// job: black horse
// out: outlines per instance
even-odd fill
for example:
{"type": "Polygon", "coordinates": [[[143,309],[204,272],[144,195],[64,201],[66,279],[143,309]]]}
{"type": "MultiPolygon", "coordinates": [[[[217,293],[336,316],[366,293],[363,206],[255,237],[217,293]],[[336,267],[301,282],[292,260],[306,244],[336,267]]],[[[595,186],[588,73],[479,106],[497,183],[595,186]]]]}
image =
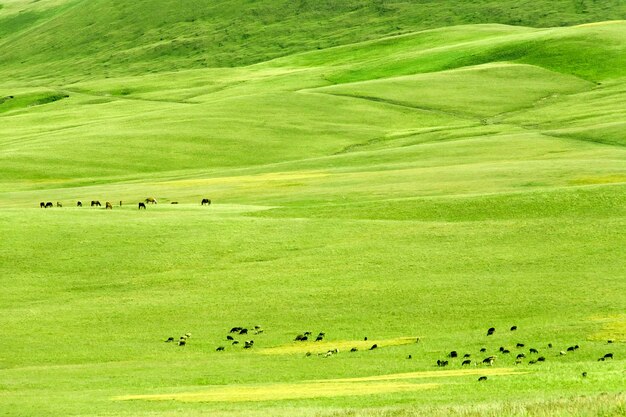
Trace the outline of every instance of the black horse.
{"type": "Polygon", "coordinates": [[[201,205],[211,205],[211,200],[206,198],[204,198],[203,200],[202,198],[201,205]]]}
{"type": "Polygon", "coordinates": [[[45,204],[45,208],[52,208],[53,206],[52,202],[48,202],[45,204]]]}
{"type": "Polygon", "coordinates": [[[145,203],[141,202],[139,202],[138,205],[138,209],[142,209],[142,207],[145,211],[146,207],[145,203]]]}
{"type": "Polygon", "coordinates": [[[77,207],[82,207],[82,202],[81,201],[77,201],[77,207]]]}
{"type": "Polygon", "coordinates": [[[95,207],[101,207],[101,203],[98,201],[97,200],[95,201],[92,200],[91,203],[91,207],[97,206],[95,207]]]}

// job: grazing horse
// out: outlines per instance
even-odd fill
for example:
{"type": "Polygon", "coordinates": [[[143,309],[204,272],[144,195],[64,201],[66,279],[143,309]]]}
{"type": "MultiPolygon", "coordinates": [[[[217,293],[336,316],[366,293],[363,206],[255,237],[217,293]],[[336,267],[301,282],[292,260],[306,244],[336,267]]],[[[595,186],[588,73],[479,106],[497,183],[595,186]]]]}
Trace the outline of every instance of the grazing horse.
{"type": "Polygon", "coordinates": [[[48,202],[45,204],[45,208],[52,208],[53,206],[52,202],[48,202]]]}
{"type": "Polygon", "coordinates": [[[82,202],[81,201],[77,201],[77,207],[82,207],[82,202]]]}
{"type": "Polygon", "coordinates": [[[112,211],[112,203],[108,202],[106,202],[105,209],[111,209],[112,211]]]}
{"type": "Polygon", "coordinates": [[[156,199],[152,197],[149,197],[145,199],[145,203],[156,204],[157,204],[157,200],[156,199]]]}
{"type": "Polygon", "coordinates": [[[202,198],[201,205],[211,205],[211,200],[206,198],[204,198],[203,200],[202,198]]]}
{"type": "Polygon", "coordinates": [[[101,207],[101,203],[100,202],[96,200],[92,200],[91,203],[91,207],[98,206],[96,207],[101,207]]]}
{"type": "Polygon", "coordinates": [[[40,208],[45,208],[45,202],[40,202],[40,208]]]}
{"type": "Polygon", "coordinates": [[[57,202],[56,205],[58,207],[62,207],[62,204],[59,202],[57,202]]]}
{"type": "Polygon", "coordinates": [[[139,202],[138,205],[138,209],[142,209],[142,207],[145,211],[146,207],[146,206],[143,202],[139,202]]]}

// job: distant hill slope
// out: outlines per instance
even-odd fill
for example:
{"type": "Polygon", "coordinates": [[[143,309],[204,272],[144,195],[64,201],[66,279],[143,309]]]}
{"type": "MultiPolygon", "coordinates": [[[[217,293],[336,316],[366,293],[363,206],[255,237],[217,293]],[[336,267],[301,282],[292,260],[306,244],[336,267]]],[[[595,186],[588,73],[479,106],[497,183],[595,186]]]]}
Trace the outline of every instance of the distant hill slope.
{"type": "Polygon", "coordinates": [[[590,22],[626,18],[626,3],[620,0],[594,1],[590,0],[512,1],[479,0],[471,2],[460,0],[435,1],[383,0],[183,0],[175,2],[164,0],[42,0],[35,2],[20,0],[0,0],[0,70],[14,77],[52,77],[76,74],[83,76],[118,75],[194,68],[240,66],[308,50],[320,49],[424,29],[463,24],[490,23],[537,27],[562,26],[590,22]]]}

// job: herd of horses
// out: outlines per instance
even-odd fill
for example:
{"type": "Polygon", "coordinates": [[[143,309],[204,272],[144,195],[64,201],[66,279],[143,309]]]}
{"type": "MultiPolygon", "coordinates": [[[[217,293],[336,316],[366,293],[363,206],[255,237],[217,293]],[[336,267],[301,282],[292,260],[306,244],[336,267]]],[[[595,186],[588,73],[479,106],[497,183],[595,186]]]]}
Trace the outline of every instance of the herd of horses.
{"type": "MultiPolygon", "coordinates": [[[[146,204],[156,204],[158,203],[156,199],[152,197],[148,197],[142,202],[138,202],[138,209],[146,209],[146,204]]],[[[40,202],[40,208],[50,208],[54,207],[53,202],[40,202]]],[[[207,205],[207,206],[211,205],[211,200],[207,198],[203,198],[201,201],[201,206],[207,205]]],[[[100,201],[96,200],[92,200],[90,206],[93,207],[101,207],[102,205],[100,201]]],[[[105,204],[105,209],[113,209],[113,204],[107,201],[105,204]]],[[[79,207],[83,207],[82,201],[77,201],[76,206],[79,207]]],[[[63,207],[62,203],[57,202],[55,207],[63,207]]],[[[178,204],[178,201],[173,201],[169,204],[178,204]]],[[[123,204],[123,202],[119,201],[120,208],[123,204]]]]}

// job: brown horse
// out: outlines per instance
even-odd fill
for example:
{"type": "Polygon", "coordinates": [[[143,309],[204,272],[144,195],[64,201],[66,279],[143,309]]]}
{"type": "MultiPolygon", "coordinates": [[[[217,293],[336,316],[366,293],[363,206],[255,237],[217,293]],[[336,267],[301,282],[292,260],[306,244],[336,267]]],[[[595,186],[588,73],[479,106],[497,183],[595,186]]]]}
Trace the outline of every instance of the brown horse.
{"type": "Polygon", "coordinates": [[[112,211],[112,203],[108,202],[106,202],[105,205],[105,209],[111,209],[112,211]]]}
{"type": "Polygon", "coordinates": [[[152,197],[149,197],[145,199],[145,203],[156,204],[157,204],[157,200],[156,199],[152,197]]]}

